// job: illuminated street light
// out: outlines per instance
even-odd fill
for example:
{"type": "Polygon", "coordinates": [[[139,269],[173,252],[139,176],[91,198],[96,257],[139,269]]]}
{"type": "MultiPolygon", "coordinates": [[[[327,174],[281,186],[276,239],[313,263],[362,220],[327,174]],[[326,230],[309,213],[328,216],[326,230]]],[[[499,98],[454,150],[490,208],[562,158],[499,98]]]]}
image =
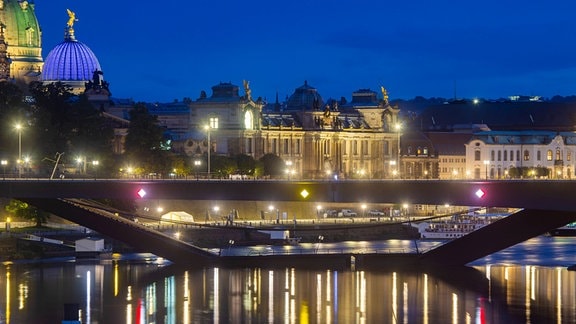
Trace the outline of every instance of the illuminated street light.
{"type": "Polygon", "coordinates": [[[365,214],[365,213],[367,206],[366,204],[362,204],[361,207],[363,213],[363,217],[367,216],[365,214]]]}
{"type": "MultiPolygon", "coordinates": [[[[395,127],[397,134],[397,143],[398,147],[397,156],[397,160],[398,170],[400,170],[400,159],[401,151],[400,138],[402,127],[403,126],[399,123],[398,122],[395,126],[395,127]]],[[[399,174],[401,177],[400,171],[399,174]]]]}
{"type": "Polygon", "coordinates": [[[205,125],[204,128],[207,133],[207,140],[208,144],[207,155],[207,171],[208,177],[210,177],[211,169],[211,159],[210,161],[211,153],[211,139],[210,141],[211,126],[209,125],[205,125]]]}
{"type": "Polygon", "coordinates": [[[8,163],[8,161],[6,160],[1,160],[1,164],[3,168],[3,176],[4,180],[6,176],[6,167],[8,163]]]}
{"type": "Polygon", "coordinates": [[[14,126],[18,133],[18,150],[19,148],[17,161],[18,167],[19,177],[21,177],[22,169],[21,162],[22,164],[22,141],[21,137],[22,133],[22,125],[19,123],[14,126]]]}
{"type": "Polygon", "coordinates": [[[196,174],[196,178],[198,181],[198,171],[201,164],[201,161],[199,160],[194,160],[194,166],[196,174]]]}
{"type": "Polygon", "coordinates": [[[285,171],[287,175],[287,179],[289,180],[291,179],[291,175],[295,173],[293,169],[292,168],[292,161],[285,161],[286,169],[285,171]]]}

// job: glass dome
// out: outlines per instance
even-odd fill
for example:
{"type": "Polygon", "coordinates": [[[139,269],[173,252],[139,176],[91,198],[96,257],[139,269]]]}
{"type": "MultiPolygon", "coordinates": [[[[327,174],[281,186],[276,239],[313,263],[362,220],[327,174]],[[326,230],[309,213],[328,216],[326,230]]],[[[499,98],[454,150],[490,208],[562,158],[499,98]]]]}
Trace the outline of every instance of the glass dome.
{"type": "Polygon", "coordinates": [[[95,70],[101,71],[101,68],[97,58],[90,48],[84,44],[76,40],[68,38],[51,50],[46,59],[43,67],[42,78],[43,81],[87,81],[92,79],[95,70]]]}

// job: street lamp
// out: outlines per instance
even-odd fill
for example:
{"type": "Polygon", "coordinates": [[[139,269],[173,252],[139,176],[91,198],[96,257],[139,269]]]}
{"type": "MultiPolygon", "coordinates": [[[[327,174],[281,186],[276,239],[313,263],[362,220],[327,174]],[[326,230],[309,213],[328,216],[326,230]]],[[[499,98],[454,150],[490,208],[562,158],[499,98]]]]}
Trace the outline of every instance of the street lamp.
{"type": "Polygon", "coordinates": [[[366,215],[365,213],[367,206],[366,204],[362,204],[361,207],[363,213],[363,217],[367,216],[366,215]]]}
{"type": "Polygon", "coordinates": [[[204,128],[207,133],[207,140],[208,144],[207,155],[207,170],[208,176],[210,179],[211,167],[211,163],[210,159],[211,153],[211,139],[210,141],[211,126],[209,125],[205,125],[204,128]]]}
{"type": "Polygon", "coordinates": [[[6,167],[8,163],[8,161],[6,160],[1,160],[1,164],[3,168],[3,176],[4,180],[6,176],[6,167]]]}
{"type": "Polygon", "coordinates": [[[397,162],[399,173],[400,177],[401,176],[400,171],[400,160],[401,150],[400,141],[400,137],[402,126],[399,122],[395,126],[395,128],[397,132],[397,143],[398,147],[397,156],[397,162]]]}
{"type": "Polygon", "coordinates": [[[199,160],[194,160],[194,165],[196,173],[196,178],[198,181],[198,171],[201,164],[201,161],[199,160]]]}
{"type": "Polygon", "coordinates": [[[483,162],[485,166],[485,179],[488,180],[488,168],[490,161],[488,160],[484,160],[483,162]]]}
{"type": "Polygon", "coordinates": [[[17,164],[18,162],[18,167],[19,177],[21,177],[22,169],[21,165],[22,161],[22,139],[21,141],[22,128],[23,128],[21,124],[19,123],[14,126],[18,133],[18,149],[19,147],[18,155],[17,164]]]}

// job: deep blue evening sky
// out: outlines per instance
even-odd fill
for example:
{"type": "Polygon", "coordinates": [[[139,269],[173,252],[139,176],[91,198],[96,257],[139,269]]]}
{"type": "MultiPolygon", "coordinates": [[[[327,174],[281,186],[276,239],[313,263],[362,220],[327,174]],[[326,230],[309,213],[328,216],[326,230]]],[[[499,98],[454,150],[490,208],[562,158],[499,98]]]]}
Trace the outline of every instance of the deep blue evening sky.
{"type": "Polygon", "coordinates": [[[211,87],[220,82],[232,82],[242,88],[242,79],[249,80],[253,97],[263,97],[273,102],[277,91],[282,100],[307,80],[325,99],[345,97],[350,100],[352,91],[368,88],[378,92],[381,85],[387,87],[391,99],[409,99],[416,96],[452,98],[456,92],[458,97],[498,98],[516,94],[546,96],[576,94],[576,1],[551,1],[487,0],[479,2],[444,0],[383,1],[303,0],[279,1],[263,0],[249,1],[201,1],[35,0],[36,11],[43,33],[43,57],[62,40],[69,7],[80,20],[75,24],[76,38],[91,48],[98,57],[114,97],[146,101],[168,102],[186,97],[197,99],[202,89],[211,95],[211,87]]]}

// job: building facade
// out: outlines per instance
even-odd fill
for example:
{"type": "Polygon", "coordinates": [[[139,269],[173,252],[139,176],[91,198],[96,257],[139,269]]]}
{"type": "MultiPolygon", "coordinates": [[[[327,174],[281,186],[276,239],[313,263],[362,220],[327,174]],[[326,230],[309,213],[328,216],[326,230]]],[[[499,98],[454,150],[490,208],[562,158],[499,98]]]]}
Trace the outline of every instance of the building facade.
{"type": "Polygon", "coordinates": [[[257,160],[267,154],[274,154],[284,160],[294,178],[313,179],[321,179],[337,177],[350,178],[380,178],[393,177],[389,161],[397,159],[398,145],[398,136],[393,127],[398,121],[398,108],[389,105],[385,89],[382,89],[383,100],[378,100],[376,92],[365,89],[353,93],[351,102],[330,100],[325,102],[317,90],[306,82],[295,90],[283,106],[278,101],[273,105],[266,105],[261,98],[253,100],[248,81],[244,81],[244,95],[240,95],[238,86],[228,83],[221,83],[213,87],[211,97],[203,91],[198,99],[189,103],[190,111],[190,130],[197,135],[183,144],[187,155],[204,154],[210,146],[213,153],[233,156],[239,154],[246,154],[257,160]]]}
{"type": "Polygon", "coordinates": [[[538,131],[487,131],[475,133],[466,145],[466,161],[467,169],[471,171],[474,179],[505,179],[512,176],[517,177],[546,178],[553,179],[573,179],[575,166],[574,155],[576,151],[576,133],[570,132],[538,131]],[[528,173],[520,174],[509,174],[514,169],[521,169],[528,170],[528,173]],[[541,170],[545,170],[544,174],[541,170]]]}
{"type": "Polygon", "coordinates": [[[41,30],[35,14],[34,4],[28,1],[8,0],[0,0],[0,23],[5,43],[8,56],[10,59],[9,73],[11,82],[12,81],[25,91],[27,91],[27,86],[31,81],[39,81],[43,65],[41,42],[41,30]]]}

